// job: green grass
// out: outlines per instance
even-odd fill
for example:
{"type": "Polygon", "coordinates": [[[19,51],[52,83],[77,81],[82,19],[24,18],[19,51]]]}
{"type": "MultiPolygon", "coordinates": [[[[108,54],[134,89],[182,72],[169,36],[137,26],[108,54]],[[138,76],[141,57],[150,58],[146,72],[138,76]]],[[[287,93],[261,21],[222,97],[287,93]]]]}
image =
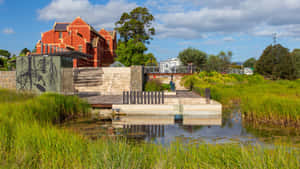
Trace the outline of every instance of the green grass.
{"type": "Polygon", "coordinates": [[[75,133],[60,128],[54,125],[69,118],[86,115],[88,108],[87,104],[76,97],[70,96],[63,96],[55,94],[46,94],[39,96],[35,96],[22,102],[16,99],[16,102],[0,103],[0,168],[76,168],[136,168],[140,169],[157,168],[216,168],[300,168],[300,152],[298,148],[293,148],[288,145],[277,145],[273,147],[264,147],[251,145],[227,144],[214,145],[206,144],[189,144],[173,143],[167,147],[163,147],[162,145],[129,143],[125,140],[104,139],[104,138],[94,141],[88,139],[75,133]]]}
{"type": "Polygon", "coordinates": [[[203,73],[185,77],[182,82],[187,87],[193,85],[195,91],[200,92],[202,88],[210,87],[212,98],[222,103],[226,107],[239,102],[241,108],[242,114],[246,120],[256,123],[268,123],[283,126],[300,126],[300,81],[291,81],[285,80],[275,81],[265,80],[262,76],[256,75],[252,76],[238,75],[222,75],[218,73],[207,73],[203,72],[203,73]]]}

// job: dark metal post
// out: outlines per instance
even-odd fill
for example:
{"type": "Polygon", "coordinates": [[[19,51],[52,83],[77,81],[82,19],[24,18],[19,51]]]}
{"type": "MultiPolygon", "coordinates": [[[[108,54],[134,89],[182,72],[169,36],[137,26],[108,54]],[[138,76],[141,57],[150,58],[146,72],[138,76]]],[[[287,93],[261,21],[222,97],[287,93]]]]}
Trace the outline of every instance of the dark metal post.
{"type": "Polygon", "coordinates": [[[164,104],[164,91],[162,91],[162,104],[164,104]]]}
{"type": "Polygon", "coordinates": [[[137,104],[140,104],[140,93],[141,92],[137,91],[137,104]]]}
{"type": "Polygon", "coordinates": [[[136,92],[135,90],[133,96],[134,94],[133,98],[134,96],[134,104],[136,104],[136,92]]]}
{"type": "Polygon", "coordinates": [[[126,104],[129,104],[129,92],[127,90],[126,95],[126,104]]]}
{"type": "Polygon", "coordinates": [[[147,92],[148,96],[148,104],[150,104],[150,92],[149,91],[147,92]]]}
{"type": "Polygon", "coordinates": [[[130,91],[130,104],[132,104],[132,91],[130,91]]]}
{"type": "Polygon", "coordinates": [[[210,88],[206,88],[205,91],[206,100],[207,104],[210,104],[210,100],[211,94],[210,96],[211,92],[210,94],[210,88]]]}
{"type": "Polygon", "coordinates": [[[153,104],[153,91],[151,91],[151,104],[153,104]]]}
{"type": "Polygon", "coordinates": [[[147,104],[147,92],[144,92],[144,104],[147,104]]]}
{"type": "Polygon", "coordinates": [[[123,100],[123,104],[125,104],[125,91],[123,91],[123,95],[122,100],[123,100]]]}
{"type": "Polygon", "coordinates": [[[155,104],[157,104],[157,91],[155,91],[155,104]]]}
{"type": "Polygon", "coordinates": [[[161,95],[161,92],[159,90],[158,95],[158,104],[162,103],[161,102],[161,97],[160,99],[161,95]]]}
{"type": "Polygon", "coordinates": [[[143,91],[141,91],[141,104],[143,104],[143,91]]]}

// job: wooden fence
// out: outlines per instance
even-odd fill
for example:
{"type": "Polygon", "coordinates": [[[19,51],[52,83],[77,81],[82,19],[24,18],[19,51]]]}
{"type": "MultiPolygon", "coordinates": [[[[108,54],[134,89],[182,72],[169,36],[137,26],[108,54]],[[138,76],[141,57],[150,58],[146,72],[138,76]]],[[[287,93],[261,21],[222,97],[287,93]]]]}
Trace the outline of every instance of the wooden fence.
{"type": "Polygon", "coordinates": [[[164,91],[147,92],[137,91],[124,91],[123,94],[123,104],[164,104],[164,98],[165,96],[164,91]]]}

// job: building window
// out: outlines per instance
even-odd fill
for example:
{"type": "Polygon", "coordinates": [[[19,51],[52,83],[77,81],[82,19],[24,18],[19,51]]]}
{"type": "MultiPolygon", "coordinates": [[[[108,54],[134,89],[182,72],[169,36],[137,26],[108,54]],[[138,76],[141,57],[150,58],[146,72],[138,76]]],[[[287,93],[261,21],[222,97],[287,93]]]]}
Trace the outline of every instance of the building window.
{"type": "Polygon", "coordinates": [[[63,36],[62,32],[59,32],[59,38],[61,39],[63,36]]]}
{"type": "Polygon", "coordinates": [[[78,48],[79,48],[79,52],[82,52],[82,45],[79,45],[78,48]]]}

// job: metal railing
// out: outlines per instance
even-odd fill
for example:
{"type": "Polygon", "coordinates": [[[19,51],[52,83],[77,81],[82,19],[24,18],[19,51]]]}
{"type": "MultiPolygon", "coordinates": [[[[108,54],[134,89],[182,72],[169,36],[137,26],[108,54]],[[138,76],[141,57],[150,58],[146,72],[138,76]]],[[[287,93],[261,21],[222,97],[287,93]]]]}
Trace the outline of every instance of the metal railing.
{"type": "Polygon", "coordinates": [[[164,91],[147,92],[137,91],[124,91],[123,94],[123,104],[164,104],[164,100],[165,96],[164,91]]]}
{"type": "Polygon", "coordinates": [[[145,66],[144,69],[144,73],[193,73],[197,72],[195,67],[187,66],[176,66],[169,68],[162,68],[158,66],[145,66]]]}

